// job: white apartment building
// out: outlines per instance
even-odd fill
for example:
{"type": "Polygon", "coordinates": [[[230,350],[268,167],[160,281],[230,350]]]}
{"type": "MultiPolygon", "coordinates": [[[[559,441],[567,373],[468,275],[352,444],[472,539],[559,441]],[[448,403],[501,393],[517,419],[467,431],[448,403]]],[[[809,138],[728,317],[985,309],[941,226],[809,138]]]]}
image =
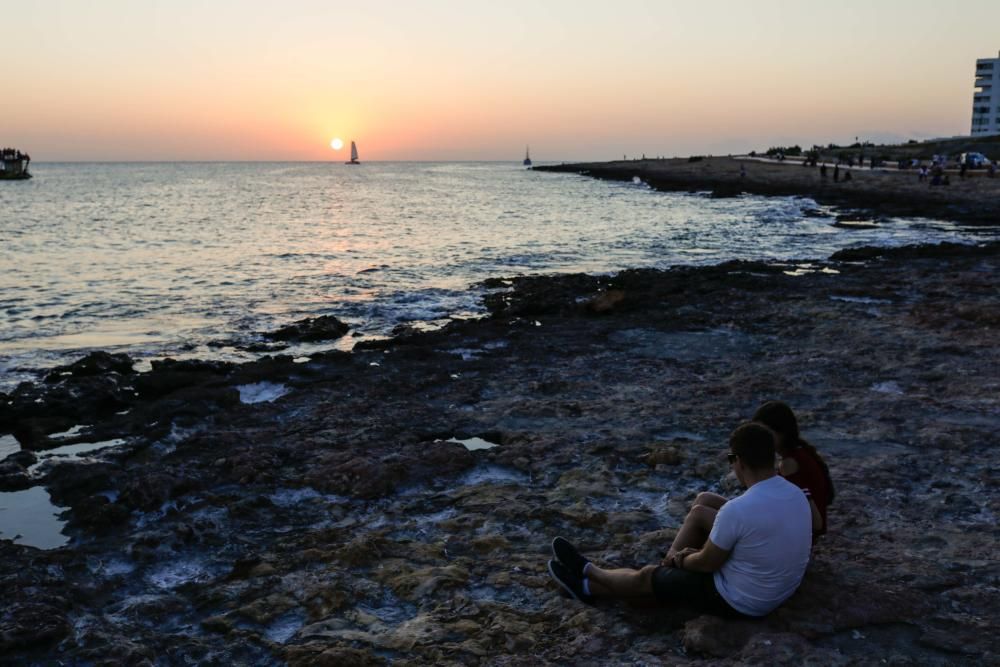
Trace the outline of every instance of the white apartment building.
{"type": "Polygon", "coordinates": [[[972,135],[985,135],[1000,134],[1000,57],[994,58],[976,59],[975,86],[971,130],[972,135]]]}

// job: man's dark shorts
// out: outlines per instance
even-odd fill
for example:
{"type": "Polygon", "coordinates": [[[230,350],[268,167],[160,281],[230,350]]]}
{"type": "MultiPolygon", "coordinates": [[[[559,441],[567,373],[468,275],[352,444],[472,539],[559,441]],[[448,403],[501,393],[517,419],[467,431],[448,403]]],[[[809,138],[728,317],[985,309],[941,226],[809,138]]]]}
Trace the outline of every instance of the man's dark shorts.
{"type": "Polygon", "coordinates": [[[689,606],[701,612],[729,618],[750,618],[729,605],[716,589],[713,574],[694,572],[661,566],[653,572],[652,579],[653,593],[661,604],[673,606],[689,606]]]}

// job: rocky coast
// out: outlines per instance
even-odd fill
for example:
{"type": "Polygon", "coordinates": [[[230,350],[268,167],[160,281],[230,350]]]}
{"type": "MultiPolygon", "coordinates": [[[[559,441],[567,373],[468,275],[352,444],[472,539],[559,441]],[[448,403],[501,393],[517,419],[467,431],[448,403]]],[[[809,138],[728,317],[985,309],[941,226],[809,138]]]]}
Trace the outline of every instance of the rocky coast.
{"type": "MultiPolygon", "coordinates": [[[[454,322],[435,332],[401,330],[393,338],[297,359],[275,355],[250,364],[167,360],[140,374],[126,356],[96,353],[0,397],[0,435],[19,446],[0,463],[0,490],[8,495],[43,486],[63,513],[68,544],[47,550],[0,540],[0,662],[7,664],[290,664],[294,665],[607,664],[951,665],[998,662],[1000,476],[991,451],[1000,430],[999,244],[844,250],[822,262],[731,262],[709,267],[624,271],[612,276],[569,275],[490,281],[486,319],[454,322]],[[761,621],[729,621],[680,609],[644,610],[613,604],[586,606],[561,596],[544,570],[551,538],[563,534],[600,562],[635,567],[660,559],[698,490],[735,493],[725,457],[727,434],[770,397],[793,405],[806,435],[827,458],[838,490],[827,536],[820,541],[800,591],[761,621]]],[[[275,337],[342,335],[338,322],[310,322],[275,337]]]]}
{"type": "Polygon", "coordinates": [[[1000,178],[988,178],[983,171],[970,171],[967,179],[960,179],[957,173],[951,174],[951,184],[947,186],[930,186],[928,181],[920,181],[915,170],[852,168],[850,181],[833,182],[833,162],[828,162],[828,175],[823,178],[818,167],[806,167],[799,161],[788,160],[785,164],[743,157],[706,157],[632,160],[536,166],[534,170],[585,174],[596,178],[630,181],[638,179],[654,188],[665,191],[710,192],[716,196],[733,196],[745,193],[773,196],[807,196],[821,204],[839,207],[847,219],[858,215],[930,217],[976,224],[995,224],[1000,218],[1000,178]],[[746,174],[741,176],[741,165],[746,174]]]}

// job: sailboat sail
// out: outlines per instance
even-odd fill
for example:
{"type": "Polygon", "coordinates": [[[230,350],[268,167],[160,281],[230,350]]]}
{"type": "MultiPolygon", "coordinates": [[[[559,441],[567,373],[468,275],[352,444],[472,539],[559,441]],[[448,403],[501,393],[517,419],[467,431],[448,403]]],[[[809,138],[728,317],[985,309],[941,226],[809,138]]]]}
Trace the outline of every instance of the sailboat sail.
{"type": "Polygon", "coordinates": [[[355,141],[351,141],[351,153],[350,160],[344,164],[352,165],[356,165],[360,164],[358,157],[358,152],[355,141]]]}

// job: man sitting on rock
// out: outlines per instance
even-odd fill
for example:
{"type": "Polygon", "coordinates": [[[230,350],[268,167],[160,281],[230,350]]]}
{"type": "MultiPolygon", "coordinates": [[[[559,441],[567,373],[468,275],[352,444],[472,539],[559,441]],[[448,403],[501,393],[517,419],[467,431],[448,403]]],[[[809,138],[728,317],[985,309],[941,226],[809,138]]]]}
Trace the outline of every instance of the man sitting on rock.
{"type": "Polygon", "coordinates": [[[775,444],[772,432],[762,424],[748,423],[736,429],[730,437],[729,461],[737,478],[747,489],[742,495],[725,503],[719,510],[709,536],[700,547],[690,546],[682,548],[659,565],[648,565],[640,570],[600,568],[585,558],[565,539],[558,537],[552,543],[553,558],[548,565],[550,574],[561,587],[576,599],[589,603],[600,597],[637,601],[654,600],[663,604],[686,605],[707,613],[731,617],[766,615],[793,594],[799,585],[808,563],[812,541],[812,519],[809,505],[803,490],[775,474],[775,444]]]}

